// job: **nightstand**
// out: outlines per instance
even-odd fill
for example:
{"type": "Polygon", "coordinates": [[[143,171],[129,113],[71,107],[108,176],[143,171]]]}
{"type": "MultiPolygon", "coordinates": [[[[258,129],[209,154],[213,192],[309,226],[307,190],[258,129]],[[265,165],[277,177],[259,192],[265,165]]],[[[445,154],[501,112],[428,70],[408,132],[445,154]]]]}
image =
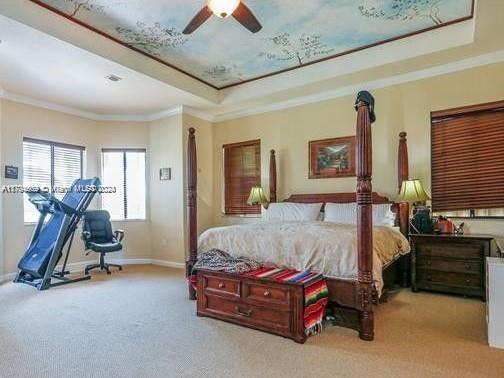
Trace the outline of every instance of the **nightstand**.
{"type": "Polygon", "coordinates": [[[411,235],[410,239],[412,248],[411,259],[412,291],[423,290],[458,294],[486,299],[485,257],[496,256],[496,249],[493,241],[494,237],[489,235],[466,234],[468,235],[411,235]]]}

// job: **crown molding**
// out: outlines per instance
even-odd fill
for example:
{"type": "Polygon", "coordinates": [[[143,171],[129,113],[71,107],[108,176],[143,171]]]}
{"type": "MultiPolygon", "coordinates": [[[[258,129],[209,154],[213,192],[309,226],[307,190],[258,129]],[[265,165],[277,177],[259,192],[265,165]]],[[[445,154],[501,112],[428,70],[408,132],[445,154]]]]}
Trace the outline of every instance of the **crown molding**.
{"type": "Polygon", "coordinates": [[[221,113],[214,116],[214,122],[221,122],[271,112],[282,110],[303,105],[325,101],[336,98],[355,94],[364,89],[369,90],[374,90],[405,83],[456,72],[487,65],[498,63],[504,61],[504,50],[499,50],[494,52],[481,55],[446,64],[404,74],[396,75],[376,80],[364,82],[339,88],[334,90],[322,92],[285,101],[270,104],[253,108],[247,108],[232,112],[221,113]]]}
{"type": "Polygon", "coordinates": [[[504,61],[504,49],[493,52],[476,56],[450,63],[408,73],[386,77],[376,80],[358,83],[333,90],[295,98],[290,100],[263,105],[245,107],[240,110],[215,114],[187,106],[181,105],[155,113],[134,115],[108,114],[100,114],[86,111],[79,109],[15,94],[0,88],[0,98],[33,106],[68,114],[96,121],[109,122],[150,122],[181,114],[188,114],[212,123],[247,117],[254,115],[277,111],[354,94],[363,89],[373,90],[428,78],[492,64],[504,61]]]}

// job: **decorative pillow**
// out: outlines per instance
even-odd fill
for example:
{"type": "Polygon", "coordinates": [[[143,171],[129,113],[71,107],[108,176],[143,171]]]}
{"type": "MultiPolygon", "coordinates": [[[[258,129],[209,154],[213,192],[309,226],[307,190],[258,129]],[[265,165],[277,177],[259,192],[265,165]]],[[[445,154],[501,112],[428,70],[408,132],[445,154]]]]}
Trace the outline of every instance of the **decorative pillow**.
{"type": "MultiPolygon", "coordinates": [[[[357,224],[357,203],[326,203],[324,221],[332,222],[340,224],[357,224]]],[[[395,220],[395,214],[390,210],[391,204],[375,204],[373,207],[373,224],[379,226],[394,226],[395,220]]]]}
{"type": "Polygon", "coordinates": [[[322,205],[322,203],[307,204],[282,202],[283,203],[270,203],[268,209],[263,214],[263,219],[270,221],[314,221],[318,220],[322,205]]]}

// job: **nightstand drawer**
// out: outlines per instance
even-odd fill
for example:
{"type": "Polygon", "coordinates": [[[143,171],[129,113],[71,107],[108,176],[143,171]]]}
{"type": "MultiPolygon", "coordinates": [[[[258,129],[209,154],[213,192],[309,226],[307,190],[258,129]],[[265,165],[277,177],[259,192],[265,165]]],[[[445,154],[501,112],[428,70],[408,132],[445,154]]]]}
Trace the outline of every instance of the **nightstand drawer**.
{"type": "Polygon", "coordinates": [[[482,265],[479,261],[467,260],[466,261],[460,260],[449,259],[435,258],[423,256],[418,258],[417,265],[419,269],[430,270],[434,270],[446,272],[453,272],[473,274],[478,276],[482,275],[482,265]]]}
{"type": "Polygon", "coordinates": [[[483,260],[483,249],[481,244],[461,243],[433,243],[420,244],[416,246],[417,251],[417,255],[421,256],[438,257],[469,259],[476,259],[483,260]]]}
{"type": "Polygon", "coordinates": [[[461,273],[443,272],[426,269],[422,269],[418,268],[417,275],[418,281],[423,281],[427,283],[441,284],[446,285],[452,286],[463,287],[478,288],[482,286],[482,280],[480,276],[469,274],[461,273]]]}

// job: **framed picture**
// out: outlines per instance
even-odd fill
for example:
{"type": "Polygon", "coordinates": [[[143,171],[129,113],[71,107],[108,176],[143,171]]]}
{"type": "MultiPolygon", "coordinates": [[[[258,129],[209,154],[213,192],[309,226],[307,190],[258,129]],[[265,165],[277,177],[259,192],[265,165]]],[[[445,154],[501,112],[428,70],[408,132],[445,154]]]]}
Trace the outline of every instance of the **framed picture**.
{"type": "Polygon", "coordinates": [[[5,165],[5,172],[4,177],[7,179],[18,179],[18,167],[5,165]]]}
{"type": "Polygon", "coordinates": [[[355,176],[355,136],[343,137],[312,141],[309,142],[309,179],[349,177],[355,176]]]}

